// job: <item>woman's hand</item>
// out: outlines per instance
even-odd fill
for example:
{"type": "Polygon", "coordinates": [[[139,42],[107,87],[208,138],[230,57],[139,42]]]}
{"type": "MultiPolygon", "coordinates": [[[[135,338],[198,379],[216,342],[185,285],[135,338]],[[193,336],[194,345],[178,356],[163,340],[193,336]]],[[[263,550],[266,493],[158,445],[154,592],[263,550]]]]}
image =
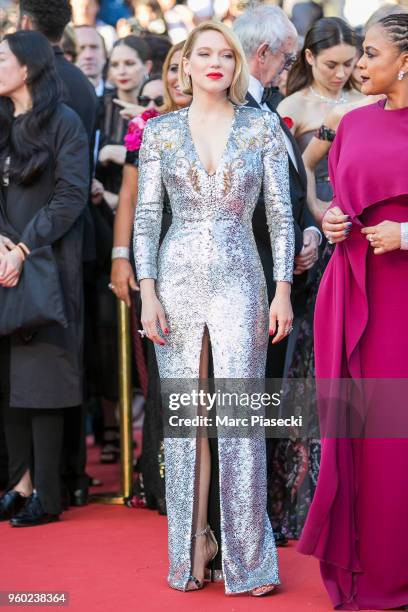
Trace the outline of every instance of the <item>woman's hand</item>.
{"type": "Polygon", "coordinates": [[[136,282],[132,267],[129,261],[123,258],[117,258],[112,261],[111,276],[111,280],[112,290],[115,294],[117,298],[125,302],[129,308],[131,305],[130,290],[135,291],[139,291],[139,288],[136,282]]]}
{"type": "Polygon", "coordinates": [[[124,145],[106,145],[100,149],[98,158],[100,163],[106,165],[109,161],[118,165],[124,165],[126,157],[126,149],[124,145]]]}
{"type": "Polygon", "coordinates": [[[327,211],[323,218],[322,227],[324,233],[330,244],[338,243],[344,241],[348,236],[351,230],[352,223],[349,216],[344,214],[342,210],[337,205],[327,211]]]}
{"type": "Polygon", "coordinates": [[[291,285],[288,283],[278,282],[274,299],[273,299],[270,307],[269,328],[269,332],[270,336],[274,335],[277,328],[277,334],[272,341],[272,344],[276,344],[279,342],[291,332],[293,327],[293,312],[290,299],[290,291],[291,285]]]}
{"type": "Polygon", "coordinates": [[[395,250],[401,249],[401,223],[386,220],[375,226],[366,227],[361,230],[361,233],[366,236],[367,240],[370,242],[370,246],[374,249],[374,254],[378,255],[395,250]]]}
{"type": "Polygon", "coordinates": [[[166,336],[169,332],[169,331],[164,310],[159,300],[156,295],[154,287],[154,280],[149,278],[141,280],[140,284],[141,288],[142,302],[142,309],[141,322],[143,328],[147,334],[147,337],[155,343],[163,346],[167,343],[157,334],[157,322],[159,322],[160,328],[166,336]]]}
{"type": "Polygon", "coordinates": [[[16,286],[19,280],[23,265],[23,256],[19,249],[15,248],[4,255],[0,255],[0,285],[9,288],[16,286]]]}
{"type": "Polygon", "coordinates": [[[8,252],[15,248],[16,245],[8,238],[4,236],[0,235],[0,255],[7,255],[8,252]]]}
{"type": "Polygon", "coordinates": [[[319,237],[316,231],[306,229],[303,233],[303,246],[301,251],[298,256],[295,257],[295,264],[294,275],[299,275],[312,268],[318,258],[319,237]]]}
{"type": "Polygon", "coordinates": [[[130,120],[142,113],[146,110],[146,108],[132,103],[123,101],[119,99],[113,99],[114,103],[122,107],[122,109],[119,114],[126,120],[130,120]]]}

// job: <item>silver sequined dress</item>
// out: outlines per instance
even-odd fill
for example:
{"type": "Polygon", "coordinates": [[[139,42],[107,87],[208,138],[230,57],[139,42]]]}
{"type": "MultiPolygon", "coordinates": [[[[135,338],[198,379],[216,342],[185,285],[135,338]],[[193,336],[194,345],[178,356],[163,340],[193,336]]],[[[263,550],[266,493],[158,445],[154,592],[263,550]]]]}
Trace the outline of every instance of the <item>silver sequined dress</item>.
{"type": "MultiPolygon", "coordinates": [[[[156,278],[156,291],[165,311],[170,330],[165,346],[155,346],[161,379],[198,378],[203,331],[207,325],[211,342],[215,378],[264,378],[268,335],[269,313],[266,285],[252,230],[252,217],[262,184],[274,258],[274,276],[277,281],[292,281],[294,250],[294,234],[289,189],[287,154],[278,120],[274,114],[256,109],[236,106],[229,138],[216,172],[210,176],[201,163],[193,142],[188,122],[188,108],[149,120],[145,130],[140,154],[138,200],[135,220],[134,243],[137,278],[156,278]],[[173,216],[172,224],[159,250],[159,246],[164,189],[168,192],[173,216]]],[[[279,583],[277,556],[273,534],[266,510],[266,462],[264,437],[252,438],[219,438],[220,500],[222,561],[226,593],[240,593],[262,585],[279,583]]],[[[191,571],[191,546],[196,458],[196,438],[165,438],[166,488],[169,534],[169,584],[184,591],[191,571]]]]}

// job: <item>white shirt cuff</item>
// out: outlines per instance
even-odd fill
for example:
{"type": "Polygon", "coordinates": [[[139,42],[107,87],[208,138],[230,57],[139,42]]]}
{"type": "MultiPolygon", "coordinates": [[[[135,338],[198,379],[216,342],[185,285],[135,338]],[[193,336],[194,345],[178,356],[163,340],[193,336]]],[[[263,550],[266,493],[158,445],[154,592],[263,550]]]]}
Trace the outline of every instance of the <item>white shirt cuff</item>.
{"type": "Polygon", "coordinates": [[[306,228],[302,231],[306,231],[311,230],[316,232],[319,236],[319,246],[321,245],[322,241],[322,234],[319,229],[315,226],[310,226],[306,228]]]}

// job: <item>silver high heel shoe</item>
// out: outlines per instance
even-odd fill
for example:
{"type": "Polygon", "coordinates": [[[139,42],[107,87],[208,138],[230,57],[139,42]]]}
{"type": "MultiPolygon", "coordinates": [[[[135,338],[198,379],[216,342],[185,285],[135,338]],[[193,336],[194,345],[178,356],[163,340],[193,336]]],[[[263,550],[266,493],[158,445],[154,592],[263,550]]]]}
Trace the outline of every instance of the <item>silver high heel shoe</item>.
{"type": "Polygon", "coordinates": [[[275,591],[276,586],[271,584],[262,586],[252,589],[250,592],[251,595],[257,597],[261,597],[269,594],[275,591]]]}
{"type": "MultiPolygon", "coordinates": [[[[200,536],[206,536],[212,543],[215,547],[215,551],[206,561],[206,565],[215,558],[218,552],[218,544],[214,534],[209,525],[207,525],[204,529],[200,531],[193,534],[192,539],[196,538],[200,536]]],[[[208,568],[205,568],[204,576],[205,574],[204,580],[200,580],[191,574],[188,579],[188,582],[191,582],[196,586],[192,588],[187,588],[186,591],[194,591],[202,589],[206,580],[208,580],[209,572],[208,568]]]]}

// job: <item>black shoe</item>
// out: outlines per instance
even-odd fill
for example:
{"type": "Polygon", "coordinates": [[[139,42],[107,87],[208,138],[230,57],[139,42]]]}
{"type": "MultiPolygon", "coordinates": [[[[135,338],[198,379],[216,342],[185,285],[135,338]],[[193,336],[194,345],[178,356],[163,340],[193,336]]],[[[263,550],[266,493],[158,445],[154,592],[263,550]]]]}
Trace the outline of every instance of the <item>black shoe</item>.
{"type": "Polygon", "coordinates": [[[48,523],[59,521],[59,514],[51,514],[44,512],[41,502],[37,494],[35,492],[29,499],[24,509],[20,513],[10,520],[11,527],[27,527],[47,524],[48,523]]]}
{"type": "Polygon", "coordinates": [[[70,492],[70,504],[71,506],[80,507],[84,506],[88,504],[88,500],[89,494],[87,487],[83,489],[77,489],[74,491],[70,492]]]}
{"type": "Polygon", "coordinates": [[[278,547],[282,547],[287,545],[288,543],[288,538],[281,532],[274,532],[274,537],[276,546],[278,547]]]}
{"type": "Polygon", "coordinates": [[[0,521],[9,520],[17,514],[23,509],[27,502],[28,498],[23,496],[15,490],[10,490],[3,495],[0,499],[0,521]]]}
{"type": "Polygon", "coordinates": [[[89,487],[99,487],[103,485],[103,483],[100,479],[90,476],[88,476],[89,482],[89,487]]]}

